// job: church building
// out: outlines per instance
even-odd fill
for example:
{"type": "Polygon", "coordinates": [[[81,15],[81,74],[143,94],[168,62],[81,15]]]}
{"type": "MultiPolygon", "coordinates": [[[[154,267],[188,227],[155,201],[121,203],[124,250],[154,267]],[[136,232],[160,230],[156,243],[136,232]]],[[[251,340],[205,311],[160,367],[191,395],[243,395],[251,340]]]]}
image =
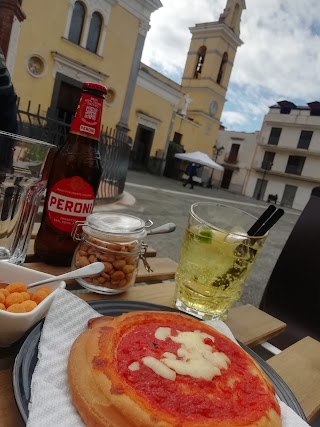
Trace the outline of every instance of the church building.
{"type": "MultiPolygon", "coordinates": [[[[191,31],[191,39],[181,83],[177,83],[141,62],[142,53],[149,26],[151,14],[162,6],[160,0],[62,0],[58,2],[38,0],[6,0],[0,4],[1,21],[7,24],[0,26],[0,45],[4,50],[15,88],[20,100],[20,109],[26,109],[29,103],[35,111],[39,108],[42,115],[55,114],[71,121],[79,99],[82,82],[91,81],[104,84],[108,89],[102,124],[106,127],[122,130],[132,138],[132,166],[141,169],[147,168],[151,158],[166,159],[171,146],[180,146],[186,151],[203,151],[211,157],[221,123],[220,119],[226,99],[227,90],[237,50],[241,46],[240,27],[242,12],[246,8],[245,0],[228,0],[217,22],[199,23],[184,31],[191,31]]],[[[161,162],[163,174],[165,162],[161,162]]]]}

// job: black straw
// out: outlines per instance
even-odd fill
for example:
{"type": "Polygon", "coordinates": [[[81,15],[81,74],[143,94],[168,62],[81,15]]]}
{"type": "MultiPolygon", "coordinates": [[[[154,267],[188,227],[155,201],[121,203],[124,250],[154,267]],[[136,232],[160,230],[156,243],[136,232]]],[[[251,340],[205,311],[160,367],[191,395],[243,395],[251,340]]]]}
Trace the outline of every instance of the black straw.
{"type": "Polygon", "coordinates": [[[284,214],[284,210],[282,209],[277,209],[267,221],[258,229],[254,235],[255,236],[264,236],[272,227],[283,215],[284,214]]]}
{"type": "Polygon", "coordinates": [[[247,231],[248,236],[254,236],[258,234],[256,234],[264,224],[274,213],[277,209],[274,205],[270,205],[262,214],[253,225],[249,230],[248,233],[247,231]]]}

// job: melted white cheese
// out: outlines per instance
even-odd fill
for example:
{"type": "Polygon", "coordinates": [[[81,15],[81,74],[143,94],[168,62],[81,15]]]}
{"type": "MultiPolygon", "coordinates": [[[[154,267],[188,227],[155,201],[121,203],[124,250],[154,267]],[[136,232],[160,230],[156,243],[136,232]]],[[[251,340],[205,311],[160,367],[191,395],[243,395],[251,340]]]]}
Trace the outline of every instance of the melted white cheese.
{"type": "Polygon", "coordinates": [[[214,337],[199,331],[194,331],[192,332],[178,332],[177,336],[169,336],[171,340],[182,346],[177,350],[177,358],[172,357],[172,353],[164,353],[160,361],[173,370],[178,374],[183,375],[188,375],[194,378],[207,380],[211,380],[214,376],[221,375],[221,369],[227,369],[230,362],[230,360],[224,353],[212,351],[212,347],[204,342],[205,338],[209,338],[214,343],[214,337]]]}
{"type": "Polygon", "coordinates": [[[155,337],[159,340],[165,341],[166,339],[166,338],[170,337],[171,333],[171,329],[167,327],[160,327],[156,330],[155,335],[155,337]]]}
{"type": "Polygon", "coordinates": [[[129,364],[128,369],[132,371],[136,371],[140,369],[140,365],[139,362],[135,361],[137,362],[133,362],[130,366],[129,364]]]}
{"type": "Polygon", "coordinates": [[[162,377],[166,379],[174,381],[176,377],[176,373],[159,360],[151,356],[148,356],[141,359],[144,364],[145,365],[151,369],[157,374],[162,377]]]}
{"type": "MultiPolygon", "coordinates": [[[[210,381],[215,376],[221,375],[221,369],[226,370],[231,362],[227,355],[221,352],[213,352],[211,344],[205,344],[204,340],[208,338],[214,343],[214,337],[200,331],[186,332],[178,332],[177,336],[172,336],[170,328],[159,327],[155,333],[155,338],[163,341],[169,338],[174,342],[181,345],[178,349],[176,354],[169,352],[164,352],[160,360],[150,356],[142,357],[141,362],[151,369],[158,375],[166,379],[174,381],[176,378],[176,374],[183,375],[187,375],[193,378],[206,380],[210,381]]],[[[135,371],[141,369],[138,361],[131,364],[128,369],[135,371]]]]}

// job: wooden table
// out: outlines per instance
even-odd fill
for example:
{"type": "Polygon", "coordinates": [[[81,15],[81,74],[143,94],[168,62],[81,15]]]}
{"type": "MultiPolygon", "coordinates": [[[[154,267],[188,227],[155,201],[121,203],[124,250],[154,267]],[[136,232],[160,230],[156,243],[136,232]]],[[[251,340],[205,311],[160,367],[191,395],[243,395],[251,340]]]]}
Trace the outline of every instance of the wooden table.
{"type": "MultiPolygon", "coordinates": [[[[136,285],[131,288],[125,293],[112,296],[101,295],[89,292],[79,287],[77,283],[73,281],[67,282],[67,289],[75,293],[82,299],[86,301],[97,300],[113,300],[117,299],[124,300],[149,302],[170,307],[174,306],[174,277],[177,266],[175,262],[167,258],[153,257],[148,259],[153,269],[152,273],[147,273],[142,265],[139,266],[139,272],[136,285]]],[[[253,347],[272,338],[285,330],[286,324],[251,305],[246,305],[231,308],[226,322],[236,338],[248,346],[253,347]]],[[[19,427],[24,425],[15,402],[12,386],[12,370],[16,349],[11,348],[6,350],[0,350],[0,427],[19,427]]],[[[24,266],[52,274],[61,274],[70,268],[48,266],[44,263],[27,261],[24,266]]],[[[296,396],[309,418],[315,414],[320,403],[317,393],[310,405],[310,400],[299,400],[299,389],[296,396]]],[[[293,379],[293,374],[297,369],[287,370],[285,380],[289,382],[293,379]]],[[[281,374],[281,366],[277,366],[277,358],[271,365],[281,374]]],[[[304,370],[310,371],[310,367],[304,364],[304,370]]],[[[315,345],[312,351],[320,350],[315,345]]],[[[35,259],[32,255],[30,259],[35,259]]]]}

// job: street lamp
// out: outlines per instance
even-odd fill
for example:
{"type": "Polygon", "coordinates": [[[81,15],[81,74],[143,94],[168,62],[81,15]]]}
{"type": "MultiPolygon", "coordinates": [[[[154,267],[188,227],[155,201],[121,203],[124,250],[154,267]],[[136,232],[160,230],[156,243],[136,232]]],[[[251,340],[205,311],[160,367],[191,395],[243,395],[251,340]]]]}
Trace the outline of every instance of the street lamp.
{"type": "MultiPolygon", "coordinates": [[[[214,161],[217,161],[219,154],[223,152],[224,148],[223,146],[219,147],[215,145],[212,149],[213,149],[213,152],[212,157],[214,157],[214,161]]],[[[214,170],[212,168],[211,172],[210,177],[209,179],[206,187],[208,188],[212,188],[212,182],[213,172],[214,170]]]]}
{"type": "Polygon", "coordinates": [[[259,191],[257,195],[257,200],[260,200],[265,179],[267,171],[270,171],[273,165],[274,164],[270,161],[263,161],[261,167],[262,170],[263,168],[263,176],[260,184],[259,191]]]}

